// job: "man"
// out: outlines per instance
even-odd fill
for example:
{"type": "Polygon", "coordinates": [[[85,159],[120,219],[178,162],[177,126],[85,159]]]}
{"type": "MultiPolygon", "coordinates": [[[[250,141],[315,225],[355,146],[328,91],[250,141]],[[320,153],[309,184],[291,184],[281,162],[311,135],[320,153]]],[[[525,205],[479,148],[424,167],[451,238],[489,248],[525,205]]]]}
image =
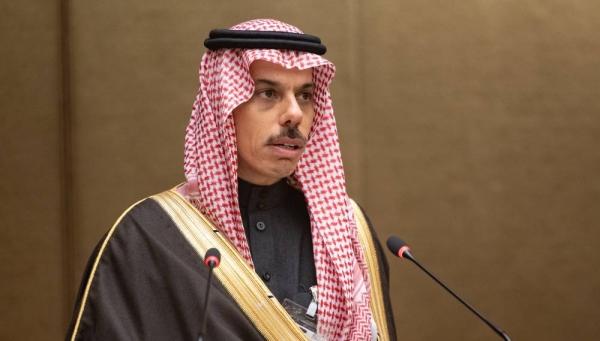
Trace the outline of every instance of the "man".
{"type": "Polygon", "coordinates": [[[200,65],[200,87],[186,134],[185,151],[186,184],[137,203],[121,217],[97,247],[86,270],[67,339],[138,340],[195,340],[200,332],[206,340],[300,340],[304,339],[349,340],[395,340],[395,330],[388,291],[387,264],[379,243],[360,209],[351,202],[346,192],[333,112],[328,88],[335,71],[333,64],[320,56],[326,51],[318,38],[304,34],[296,28],[275,20],[252,20],[225,30],[214,30],[204,44],[209,48],[200,65]],[[215,269],[205,331],[201,329],[208,273],[200,258],[213,246],[222,252],[222,264],[215,269]],[[310,321],[316,322],[317,328],[310,330],[310,321]]]}

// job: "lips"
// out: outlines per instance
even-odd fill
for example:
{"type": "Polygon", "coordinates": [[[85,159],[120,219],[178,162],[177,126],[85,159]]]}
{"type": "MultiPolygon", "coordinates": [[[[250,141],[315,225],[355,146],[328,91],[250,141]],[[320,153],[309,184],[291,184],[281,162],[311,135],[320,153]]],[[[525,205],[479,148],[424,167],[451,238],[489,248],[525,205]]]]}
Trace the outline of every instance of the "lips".
{"type": "Polygon", "coordinates": [[[272,151],[274,156],[278,158],[295,160],[299,158],[302,154],[304,152],[305,142],[302,138],[294,138],[284,137],[275,139],[273,141],[269,141],[267,145],[272,151]]]}
{"type": "Polygon", "coordinates": [[[299,145],[283,144],[274,144],[274,146],[275,146],[291,150],[295,150],[301,147],[297,146],[299,145]]]}
{"type": "Polygon", "coordinates": [[[289,150],[295,150],[303,148],[305,144],[305,141],[301,139],[295,139],[284,137],[286,138],[280,138],[270,142],[269,145],[278,147],[283,148],[289,150]]]}

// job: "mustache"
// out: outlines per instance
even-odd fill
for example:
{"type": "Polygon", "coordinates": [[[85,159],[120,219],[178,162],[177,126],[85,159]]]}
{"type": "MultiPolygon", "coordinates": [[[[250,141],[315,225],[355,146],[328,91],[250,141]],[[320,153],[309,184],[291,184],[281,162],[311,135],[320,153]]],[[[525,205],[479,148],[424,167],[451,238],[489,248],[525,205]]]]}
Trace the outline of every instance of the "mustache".
{"type": "Polygon", "coordinates": [[[268,138],[267,143],[268,144],[272,143],[278,139],[286,137],[289,138],[294,139],[298,139],[302,140],[304,144],[306,143],[308,139],[303,135],[297,127],[289,127],[285,126],[287,127],[282,127],[279,134],[277,135],[272,135],[268,138]]]}

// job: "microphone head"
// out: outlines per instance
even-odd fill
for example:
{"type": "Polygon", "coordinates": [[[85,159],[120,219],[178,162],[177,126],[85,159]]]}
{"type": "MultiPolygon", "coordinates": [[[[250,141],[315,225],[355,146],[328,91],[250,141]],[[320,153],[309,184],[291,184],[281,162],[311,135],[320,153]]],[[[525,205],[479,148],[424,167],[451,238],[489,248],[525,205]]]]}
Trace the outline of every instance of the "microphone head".
{"type": "Polygon", "coordinates": [[[390,236],[392,237],[389,237],[386,244],[387,244],[389,250],[396,256],[401,258],[405,258],[405,252],[409,253],[410,249],[405,241],[404,242],[401,238],[394,236],[390,236]]]}
{"type": "Polygon", "coordinates": [[[219,250],[215,248],[210,248],[206,253],[204,258],[205,260],[205,265],[208,267],[218,267],[220,262],[220,258],[221,256],[219,250]]]}

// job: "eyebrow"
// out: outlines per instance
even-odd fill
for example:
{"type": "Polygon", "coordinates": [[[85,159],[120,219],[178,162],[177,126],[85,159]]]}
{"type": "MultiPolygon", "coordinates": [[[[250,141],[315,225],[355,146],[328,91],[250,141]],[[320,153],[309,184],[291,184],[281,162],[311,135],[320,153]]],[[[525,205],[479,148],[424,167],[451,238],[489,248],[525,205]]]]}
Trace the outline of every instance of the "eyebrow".
{"type": "MultiPolygon", "coordinates": [[[[279,87],[279,88],[283,87],[283,84],[277,81],[275,81],[268,79],[264,79],[260,78],[255,80],[255,85],[262,84],[264,84],[275,87],[279,87]]],[[[314,83],[310,82],[311,83],[306,83],[298,87],[296,90],[304,90],[315,87],[314,83]]]]}

